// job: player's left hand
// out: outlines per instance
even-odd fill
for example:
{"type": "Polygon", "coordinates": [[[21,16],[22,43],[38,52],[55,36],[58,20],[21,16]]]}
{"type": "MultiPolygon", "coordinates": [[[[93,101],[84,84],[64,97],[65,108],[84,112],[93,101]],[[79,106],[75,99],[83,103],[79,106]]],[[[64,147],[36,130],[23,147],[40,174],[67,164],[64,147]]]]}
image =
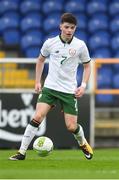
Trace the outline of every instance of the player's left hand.
{"type": "Polygon", "coordinates": [[[85,88],[81,86],[77,88],[75,92],[75,96],[76,98],[81,97],[82,97],[85,91],[85,88]]]}
{"type": "Polygon", "coordinates": [[[36,81],[35,86],[35,91],[36,93],[40,93],[42,89],[41,84],[42,83],[37,83],[36,81]]]}

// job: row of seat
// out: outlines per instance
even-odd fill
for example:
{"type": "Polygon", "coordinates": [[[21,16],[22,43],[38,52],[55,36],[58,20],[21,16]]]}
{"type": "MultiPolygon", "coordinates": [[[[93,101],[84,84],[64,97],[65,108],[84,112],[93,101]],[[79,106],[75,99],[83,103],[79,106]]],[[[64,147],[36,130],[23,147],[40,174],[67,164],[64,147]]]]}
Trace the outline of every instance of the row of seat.
{"type": "Polygon", "coordinates": [[[32,79],[19,79],[15,80],[5,79],[1,82],[0,83],[0,87],[5,88],[21,88],[19,89],[24,88],[34,88],[35,81],[32,79]]]}
{"type": "MultiPolygon", "coordinates": [[[[60,21],[60,15],[62,14],[55,13],[49,14],[49,16],[43,19],[40,13],[31,13],[21,19],[18,18],[18,13],[12,12],[10,12],[5,14],[0,18],[1,27],[0,28],[0,33],[2,33],[5,29],[12,28],[18,28],[21,33],[26,33],[26,32],[35,28],[40,30],[42,31],[43,29],[44,33],[48,33],[48,32],[58,28],[60,21]]],[[[83,30],[91,34],[101,30],[110,32],[113,34],[118,33],[119,29],[119,15],[114,18],[109,20],[109,17],[105,14],[98,14],[88,19],[87,18],[85,14],[80,14],[80,13],[76,15],[78,22],[77,28],[80,30],[83,30]]]]}
{"type": "Polygon", "coordinates": [[[35,81],[34,80],[34,79],[29,78],[29,71],[26,69],[17,69],[17,64],[11,64],[7,63],[9,64],[3,64],[1,68],[4,68],[4,72],[3,73],[0,69],[0,87],[5,88],[34,88],[35,81]]]}
{"type": "MultiPolygon", "coordinates": [[[[100,31],[93,34],[89,37],[85,31],[82,31],[80,30],[76,32],[76,37],[77,37],[85,41],[87,44],[89,48],[91,55],[91,57],[104,57],[102,58],[111,57],[119,57],[119,53],[118,48],[119,50],[119,33],[116,34],[112,36],[110,36],[109,32],[105,31],[100,31]]],[[[5,44],[8,45],[14,45],[19,44],[23,52],[26,52],[26,56],[29,57],[36,57],[38,54],[42,45],[43,41],[49,37],[52,37],[59,34],[59,31],[55,30],[51,32],[46,36],[42,36],[44,35],[39,31],[41,30],[32,30],[22,35],[21,34],[17,29],[10,29],[5,31],[4,30],[3,37],[2,35],[5,44]],[[29,51],[33,51],[30,53],[29,55],[29,51]],[[34,53],[32,52],[34,51],[34,53]],[[28,49],[29,48],[31,49],[28,49]],[[32,54],[33,53],[33,56],[32,54]]]]}
{"type": "MultiPolygon", "coordinates": [[[[24,82],[26,81],[26,85],[25,87],[30,85],[30,82],[33,86],[34,85],[34,81],[35,80],[31,81],[33,79],[29,79],[29,71],[25,69],[18,69],[17,64],[15,63],[11,64],[9,63],[0,66],[1,69],[4,68],[4,74],[1,70],[0,73],[0,79],[2,79],[1,83],[3,84],[0,84],[5,86],[5,84],[6,84],[8,88],[10,85],[10,87],[14,85],[16,88],[16,85],[20,87],[20,84],[22,88],[24,86],[24,82]],[[27,85],[27,80],[28,82],[29,85],[27,85]],[[5,83],[6,81],[8,84],[5,83]],[[22,82],[23,79],[23,84],[22,82]]],[[[98,72],[97,85],[98,89],[107,89],[111,88],[115,89],[119,89],[119,73],[118,68],[119,70],[119,64],[114,64],[112,65],[104,65],[103,67],[99,68],[98,72]]],[[[80,85],[82,77],[83,67],[81,65],[78,67],[77,74],[77,80],[78,86],[80,85]]],[[[48,71],[48,64],[45,64],[44,70],[43,73],[45,75],[47,75],[48,71]]]]}
{"type": "Polygon", "coordinates": [[[62,11],[75,13],[82,12],[87,12],[88,15],[96,14],[99,12],[103,13],[107,13],[108,12],[111,16],[116,15],[119,11],[119,1],[117,0],[105,0],[101,1],[97,0],[89,0],[91,1],[85,0],[59,0],[61,1],[55,0],[45,0],[47,1],[39,0],[21,0],[23,1],[17,0],[12,1],[10,0],[1,0],[0,3],[0,14],[10,10],[17,11],[19,10],[23,15],[29,13],[29,11],[41,11],[45,14],[48,14],[54,12],[60,12],[62,11]]]}
{"type": "MultiPolygon", "coordinates": [[[[104,65],[98,69],[97,84],[97,88],[100,89],[119,89],[119,64],[114,64],[110,65],[104,65]]],[[[96,105],[102,107],[102,105],[107,106],[115,106],[113,105],[118,106],[119,104],[119,95],[105,94],[97,94],[95,97],[96,101],[96,105]]],[[[82,73],[83,69],[81,65],[80,65],[77,72],[77,77],[78,87],[81,83],[82,77],[82,73]]]]}
{"type": "MultiPolygon", "coordinates": [[[[109,65],[103,65],[102,67],[98,68],[98,72],[96,73],[98,73],[97,80],[96,79],[97,83],[97,88],[100,89],[119,89],[119,64],[113,64],[109,65]]],[[[77,77],[78,87],[81,83],[82,77],[83,67],[81,65],[78,68],[77,73],[77,77]]]]}
{"type": "Polygon", "coordinates": [[[0,58],[4,58],[6,56],[5,51],[0,50],[0,58]]]}
{"type": "Polygon", "coordinates": [[[90,51],[91,57],[104,57],[102,58],[111,57],[119,57],[119,23],[119,0],[105,0],[101,1],[97,0],[89,0],[91,1],[83,0],[71,0],[67,1],[61,0],[60,2],[57,0],[13,0],[15,1],[7,0],[0,0],[0,36],[3,40],[3,42],[6,46],[19,45],[22,55],[28,57],[38,57],[40,49],[44,40],[55,35],[59,34],[59,28],[58,28],[60,21],[60,17],[62,13],[66,11],[73,12],[76,16],[78,20],[78,25],[76,33],[76,36],[86,42],[88,46],[90,51]]]}
{"type": "Polygon", "coordinates": [[[106,94],[99,94],[95,96],[96,102],[96,106],[102,106],[100,107],[105,106],[109,107],[108,106],[114,107],[114,106],[118,107],[119,105],[119,96],[118,95],[106,94]]]}

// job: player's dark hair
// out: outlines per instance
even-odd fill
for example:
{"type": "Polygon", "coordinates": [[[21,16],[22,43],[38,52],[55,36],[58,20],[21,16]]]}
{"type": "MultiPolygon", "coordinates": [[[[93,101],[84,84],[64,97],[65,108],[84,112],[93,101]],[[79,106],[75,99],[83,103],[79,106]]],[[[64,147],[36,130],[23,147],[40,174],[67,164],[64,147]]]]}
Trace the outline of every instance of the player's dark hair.
{"type": "Polygon", "coordinates": [[[61,17],[61,23],[68,22],[66,23],[70,23],[76,25],[77,25],[77,20],[75,16],[71,13],[64,13],[61,17]]]}

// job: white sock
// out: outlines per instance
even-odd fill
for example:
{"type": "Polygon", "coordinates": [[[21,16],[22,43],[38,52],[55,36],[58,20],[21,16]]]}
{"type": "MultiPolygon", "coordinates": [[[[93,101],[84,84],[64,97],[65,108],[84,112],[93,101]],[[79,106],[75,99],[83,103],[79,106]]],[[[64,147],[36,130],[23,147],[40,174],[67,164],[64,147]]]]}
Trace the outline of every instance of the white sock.
{"type": "Polygon", "coordinates": [[[21,154],[25,154],[27,149],[28,149],[28,147],[34,137],[35,136],[38,129],[38,127],[35,127],[29,124],[28,124],[24,133],[21,144],[19,151],[21,154]]]}
{"type": "Polygon", "coordinates": [[[80,146],[85,144],[86,143],[86,139],[85,138],[83,129],[81,125],[79,125],[79,131],[76,135],[75,133],[74,136],[80,146]]]}

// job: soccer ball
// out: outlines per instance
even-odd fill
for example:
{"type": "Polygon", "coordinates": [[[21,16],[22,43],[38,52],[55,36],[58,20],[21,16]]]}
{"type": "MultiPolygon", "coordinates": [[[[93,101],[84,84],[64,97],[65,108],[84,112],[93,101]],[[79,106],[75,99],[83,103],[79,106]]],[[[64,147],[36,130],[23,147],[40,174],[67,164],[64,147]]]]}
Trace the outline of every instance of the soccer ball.
{"type": "Polygon", "coordinates": [[[50,154],[53,149],[53,143],[51,139],[47,137],[43,136],[40,136],[42,137],[38,137],[34,142],[33,144],[33,148],[37,153],[38,151],[39,156],[43,157],[49,155],[49,152],[50,154]]]}

